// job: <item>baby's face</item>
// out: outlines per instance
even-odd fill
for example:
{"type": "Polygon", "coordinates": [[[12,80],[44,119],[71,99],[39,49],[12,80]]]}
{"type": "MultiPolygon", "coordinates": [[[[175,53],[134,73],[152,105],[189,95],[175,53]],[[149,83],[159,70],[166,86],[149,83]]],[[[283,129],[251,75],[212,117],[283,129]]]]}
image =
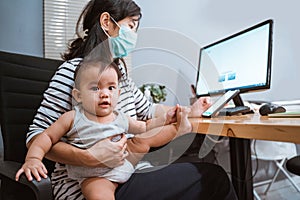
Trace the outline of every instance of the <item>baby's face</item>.
{"type": "Polygon", "coordinates": [[[82,74],[80,85],[80,96],[82,105],[85,111],[91,114],[98,116],[106,116],[112,113],[115,108],[117,104],[119,95],[118,78],[116,71],[112,68],[107,68],[101,73],[99,73],[99,68],[95,67],[90,67],[85,70],[82,74]]]}

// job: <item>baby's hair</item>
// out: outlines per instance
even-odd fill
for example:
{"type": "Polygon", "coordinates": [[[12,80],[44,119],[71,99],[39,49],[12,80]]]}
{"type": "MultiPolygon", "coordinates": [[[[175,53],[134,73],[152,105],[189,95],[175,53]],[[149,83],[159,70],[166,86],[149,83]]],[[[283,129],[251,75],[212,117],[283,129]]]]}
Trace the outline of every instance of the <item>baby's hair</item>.
{"type": "Polygon", "coordinates": [[[82,72],[91,67],[98,67],[99,71],[99,75],[100,74],[104,71],[110,68],[114,69],[116,71],[118,79],[119,82],[120,78],[121,80],[122,74],[119,69],[116,63],[112,62],[108,63],[106,63],[102,61],[90,61],[82,60],[79,64],[75,71],[74,75],[75,87],[75,88],[79,89],[80,82],[81,80],[81,76],[82,72]]]}

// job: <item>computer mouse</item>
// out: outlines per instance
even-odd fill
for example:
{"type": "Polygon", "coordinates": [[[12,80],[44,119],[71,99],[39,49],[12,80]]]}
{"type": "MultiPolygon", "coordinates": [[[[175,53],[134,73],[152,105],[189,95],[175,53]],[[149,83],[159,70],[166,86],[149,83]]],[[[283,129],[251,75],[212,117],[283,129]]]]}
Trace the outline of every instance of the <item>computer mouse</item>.
{"type": "Polygon", "coordinates": [[[263,105],[262,105],[259,110],[259,113],[264,116],[269,114],[276,113],[286,112],[286,109],[282,106],[276,104],[268,103],[263,105]]]}

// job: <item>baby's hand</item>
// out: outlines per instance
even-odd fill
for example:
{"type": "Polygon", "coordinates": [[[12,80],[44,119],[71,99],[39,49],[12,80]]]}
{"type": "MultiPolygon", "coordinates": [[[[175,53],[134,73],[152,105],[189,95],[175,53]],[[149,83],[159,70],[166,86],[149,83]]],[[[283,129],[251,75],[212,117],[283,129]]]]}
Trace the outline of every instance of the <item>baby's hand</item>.
{"type": "Polygon", "coordinates": [[[16,174],[16,181],[18,181],[21,174],[24,173],[29,181],[32,181],[33,179],[32,174],[36,179],[38,181],[42,180],[41,179],[41,175],[43,178],[47,178],[47,170],[43,163],[38,159],[34,158],[29,158],[31,159],[26,159],[26,161],[23,165],[18,171],[16,174]]]}

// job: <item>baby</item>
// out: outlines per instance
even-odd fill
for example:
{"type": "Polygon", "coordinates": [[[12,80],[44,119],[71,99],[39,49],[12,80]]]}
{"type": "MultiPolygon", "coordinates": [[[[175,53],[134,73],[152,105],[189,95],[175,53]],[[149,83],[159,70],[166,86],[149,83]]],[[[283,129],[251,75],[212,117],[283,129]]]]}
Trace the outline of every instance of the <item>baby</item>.
{"type": "Polygon", "coordinates": [[[86,199],[114,199],[114,193],[119,183],[122,183],[128,180],[134,171],[134,167],[143,156],[148,152],[151,147],[158,147],[166,144],[176,137],[182,135],[191,131],[191,125],[187,117],[190,109],[177,105],[171,109],[163,116],[145,121],[138,121],[129,117],[115,109],[120,92],[118,85],[121,75],[117,65],[114,62],[107,65],[98,61],[91,61],[87,62],[83,61],[77,69],[75,73],[75,86],[72,92],[73,97],[77,103],[71,111],[65,113],[53,124],[36,138],[28,150],[25,162],[16,175],[16,180],[18,180],[21,174],[25,173],[28,179],[33,180],[32,175],[39,181],[42,177],[47,178],[47,170],[43,164],[42,160],[46,153],[50,150],[52,145],[59,141],[65,135],[68,143],[80,148],[88,149],[100,140],[110,137],[112,141],[117,141],[126,135],[128,136],[133,135],[133,138],[127,140],[126,154],[124,154],[124,164],[115,168],[105,167],[87,167],[67,165],[68,175],[72,178],[78,180],[80,184],[82,192],[86,199]],[[164,126],[172,126],[175,131],[164,131],[164,126]]]}

